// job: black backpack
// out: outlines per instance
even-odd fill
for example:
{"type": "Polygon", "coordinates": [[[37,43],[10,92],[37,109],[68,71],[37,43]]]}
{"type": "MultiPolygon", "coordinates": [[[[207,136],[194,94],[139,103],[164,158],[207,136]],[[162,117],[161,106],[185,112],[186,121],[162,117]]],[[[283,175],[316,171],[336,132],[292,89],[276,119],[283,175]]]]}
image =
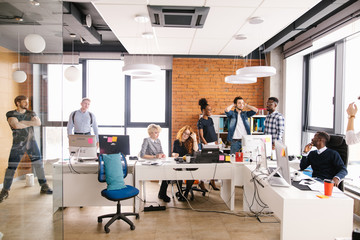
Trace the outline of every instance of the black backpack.
{"type": "MultiPolygon", "coordinates": [[[[87,112],[90,114],[90,126],[92,126],[93,120],[92,113],[91,112],[87,112]]],[[[74,111],[72,116],[73,124],[76,122],[74,122],[76,111],[74,111]]]]}

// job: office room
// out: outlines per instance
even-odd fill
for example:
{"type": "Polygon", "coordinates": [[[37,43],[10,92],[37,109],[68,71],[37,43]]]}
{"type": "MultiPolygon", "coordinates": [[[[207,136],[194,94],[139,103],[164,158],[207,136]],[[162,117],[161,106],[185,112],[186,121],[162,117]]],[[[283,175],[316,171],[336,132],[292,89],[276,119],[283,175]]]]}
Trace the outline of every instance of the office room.
{"type": "MultiPolygon", "coordinates": [[[[140,189],[139,196],[124,201],[121,209],[126,212],[137,210],[139,218],[130,216],[134,229],[121,219],[111,224],[109,234],[103,229],[108,220],[98,223],[98,216],[116,212],[116,203],[100,195],[107,185],[98,181],[98,162],[94,162],[89,171],[79,163],[69,166],[70,160],[68,129],[69,122],[75,123],[79,115],[72,119],[71,114],[83,107],[83,98],[90,98],[91,125],[96,121],[98,134],[102,136],[129,136],[129,156],[138,158],[144,139],[149,137],[147,126],[153,123],[160,126],[159,136],[164,154],[170,158],[179,130],[186,125],[190,126],[199,143],[198,122],[203,110],[199,105],[200,98],[206,99],[215,123],[225,116],[225,109],[232,105],[235,97],[241,96],[245,103],[245,111],[250,111],[253,106],[267,114],[266,105],[270,96],[278,98],[277,110],[285,117],[283,140],[288,154],[297,158],[318,131],[345,136],[349,119],[353,120],[355,132],[360,132],[360,114],[347,114],[350,102],[360,106],[360,87],[358,61],[360,37],[359,1],[326,1],[312,0],[299,2],[272,0],[217,1],[209,0],[188,1],[130,0],[58,1],[30,0],[2,1],[0,3],[0,56],[1,116],[0,186],[2,190],[11,187],[2,198],[0,204],[0,239],[192,239],[360,239],[355,236],[360,224],[360,144],[348,145],[347,175],[344,180],[344,203],[342,198],[321,199],[313,195],[306,212],[310,227],[306,235],[294,234],[299,230],[306,232],[295,214],[306,216],[300,212],[306,203],[294,197],[291,210],[278,210],[277,206],[249,211],[245,206],[256,199],[244,191],[250,181],[242,177],[255,163],[239,165],[233,162],[214,165],[224,170],[209,170],[211,177],[190,178],[205,182],[206,192],[194,192],[194,199],[180,201],[177,195],[177,182],[172,181],[166,192],[170,202],[158,198],[161,180],[173,180],[156,177],[145,179],[146,173],[137,175],[135,169],[140,166],[138,173],[151,167],[159,169],[164,166],[147,166],[135,161],[128,160],[128,175],[124,182],[140,189]],[[31,127],[32,139],[38,146],[41,161],[26,154],[17,166],[9,169],[9,155],[16,143],[12,143],[15,131],[9,125],[10,111],[26,108],[34,112],[36,121],[31,127]],[[167,25],[166,21],[154,26],[157,14],[174,11],[201,15],[197,22],[173,19],[178,25],[167,25]],[[337,228],[326,233],[313,230],[318,223],[320,229],[327,228],[320,219],[325,217],[337,219],[337,228]],[[259,75],[241,75],[242,69],[260,66],[259,75]],[[155,70],[156,74],[150,77],[133,73],[155,70]],[[150,206],[165,206],[165,210],[143,211],[150,206]],[[324,215],[318,219],[316,206],[323,209],[324,215]],[[338,210],[336,205],[343,205],[344,212],[338,210]],[[27,96],[14,102],[16,96],[27,96]],[[147,180],[146,187],[137,184],[147,180]],[[228,170],[231,174],[219,174],[228,170]],[[85,186],[80,181],[89,182],[85,186]]],[[[269,192],[261,197],[261,191],[256,198],[258,206],[270,205],[269,192]]],[[[216,129],[216,135],[228,149],[227,133],[216,129]]],[[[299,160],[289,164],[299,170],[299,160]]]]}

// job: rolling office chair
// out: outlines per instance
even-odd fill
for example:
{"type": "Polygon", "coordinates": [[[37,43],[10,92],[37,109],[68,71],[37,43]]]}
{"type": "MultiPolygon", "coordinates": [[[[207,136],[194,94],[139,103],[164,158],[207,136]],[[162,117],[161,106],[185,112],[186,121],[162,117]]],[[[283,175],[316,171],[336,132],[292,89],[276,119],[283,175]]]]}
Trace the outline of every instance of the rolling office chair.
{"type": "MultiPolygon", "coordinates": [[[[139,191],[138,189],[127,184],[125,188],[113,190],[109,190],[105,189],[101,191],[101,195],[107,199],[111,201],[117,201],[117,212],[115,213],[103,215],[98,217],[98,222],[101,223],[103,218],[111,218],[104,227],[105,232],[108,233],[110,232],[109,226],[116,220],[123,220],[130,225],[130,229],[133,230],[136,228],[132,221],[125,216],[136,216],[136,219],[139,219],[139,213],[121,213],[121,206],[120,201],[132,198],[138,195],[139,191]]],[[[105,166],[104,162],[103,155],[99,155],[99,159],[98,182],[106,182],[106,175],[105,166]]],[[[126,159],[123,154],[120,154],[121,161],[123,173],[123,178],[127,177],[127,163],[126,159]]]]}
{"type": "MultiPolygon", "coordinates": [[[[338,152],[346,167],[347,167],[348,163],[348,145],[346,144],[345,137],[344,135],[340,135],[330,134],[330,140],[327,144],[326,147],[334,150],[338,152]]],[[[344,181],[341,181],[338,187],[341,191],[344,191],[344,181]]]]}
{"type": "MultiPolygon", "coordinates": [[[[189,191],[188,194],[190,194],[190,200],[194,200],[194,191],[197,191],[201,193],[204,197],[207,191],[208,192],[207,190],[203,190],[197,187],[197,186],[193,186],[187,191],[189,191]]],[[[182,192],[184,194],[186,190],[186,187],[184,187],[177,185],[178,189],[178,192],[176,193],[176,197],[181,201],[185,201],[186,200],[181,200],[183,197],[180,192],[182,192]]],[[[185,180],[186,182],[188,181],[192,181],[192,184],[198,184],[199,180],[185,180]]]]}

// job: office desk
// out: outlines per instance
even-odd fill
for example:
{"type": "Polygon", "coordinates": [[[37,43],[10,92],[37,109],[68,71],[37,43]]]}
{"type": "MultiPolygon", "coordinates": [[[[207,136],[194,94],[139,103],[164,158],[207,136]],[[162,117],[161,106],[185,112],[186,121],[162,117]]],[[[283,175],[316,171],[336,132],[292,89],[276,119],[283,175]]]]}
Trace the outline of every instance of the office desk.
{"type": "MultiPolygon", "coordinates": [[[[63,207],[97,206],[116,206],[116,202],[110,201],[101,196],[101,191],[107,187],[106,183],[102,183],[98,182],[98,162],[91,162],[73,163],[72,165],[75,171],[70,168],[68,161],[59,161],[53,164],[53,212],[57,211],[58,208],[63,207]]],[[[127,185],[133,185],[133,175],[132,173],[134,165],[134,161],[128,161],[128,175],[124,180],[127,185]]],[[[130,206],[134,205],[133,199],[129,199],[121,202],[122,205],[130,206]]]]}
{"type": "MultiPolygon", "coordinates": [[[[263,187],[256,183],[259,195],[262,201],[267,204],[274,213],[276,217],[280,219],[281,225],[280,235],[282,240],[302,240],[306,239],[327,240],[334,239],[337,237],[346,237],[351,239],[353,224],[353,200],[342,193],[327,199],[321,199],[315,196],[323,193],[311,191],[302,191],[292,186],[288,188],[282,187],[276,187],[270,186],[265,180],[259,180],[263,187]]],[[[249,182],[252,178],[251,173],[256,167],[253,165],[246,165],[244,168],[244,197],[243,203],[244,211],[249,211],[248,201],[250,204],[254,191],[254,182],[249,182]]],[[[260,210],[260,205],[250,208],[256,211],[260,210]]]]}
{"type": "MultiPolygon", "coordinates": [[[[173,158],[168,158],[161,166],[144,165],[140,162],[137,162],[135,166],[135,187],[140,190],[140,198],[143,199],[143,182],[151,180],[172,180],[207,179],[221,179],[222,181],[221,190],[220,195],[230,210],[234,210],[234,201],[235,197],[234,195],[235,187],[233,179],[234,173],[232,163],[222,163],[214,164],[216,163],[202,164],[177,164],[173,158]],[[190,168],[194,170],[189,171],[185,170],[190,168]]],[[[135,211],[139,213],[140,207],[140,202],[139,198],[136,198],[135,203],[135,211]]]]}

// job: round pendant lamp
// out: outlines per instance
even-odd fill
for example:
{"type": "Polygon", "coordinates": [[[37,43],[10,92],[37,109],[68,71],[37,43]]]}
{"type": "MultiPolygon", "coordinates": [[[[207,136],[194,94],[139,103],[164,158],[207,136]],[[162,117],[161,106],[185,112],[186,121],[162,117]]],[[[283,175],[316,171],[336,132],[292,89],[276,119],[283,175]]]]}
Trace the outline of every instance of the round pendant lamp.
{"type": "Polygon", "coordinates": [[[26,73],[24,71],[18,70],[16,71],[14,71],[12,75],[13,80],[18,83],[22,83],[26,81],[27,77],[26,73]]]}
{"type": "Polygon", "coordinates": [[[159,66],[152,64],[128,64],[130,65],[125,65],[122,69],[122,70],[125,75],[136,76],[147,76],[154,75],[160,73],[161,68],[159,66]]]}
{"type": "Polygon", "coordinates": [[[225,81],[226,83],[237,84],[249,84],[258,82],[256,77],[247,77],[236,75],[225,76],[225,81]]]}
{"type": "Polygon", "coordinates": [[[80,79],[81,75],[80,70],[74,66],[69,66],[64,72],[64,74],[65,78],[69,81],[74,82],[80,79]]]}
{"type": "Polygon", "coordinates": [[[236,74],[241,76],[248,77],[267,77],[272,76],[276,74],[276,70],[274,67],[270,66],[249,66],[251,67],[246,67],[238,69],[236,72],[236,74]]]}
{"type": "Polygon", "coordinates": [[[45,49],[46,45],[45,41],[43,37],[37,34],[30,34],[25,37],[24,42],[25,46],[30,52],[35,53],[40,53],[45,49]]]}

